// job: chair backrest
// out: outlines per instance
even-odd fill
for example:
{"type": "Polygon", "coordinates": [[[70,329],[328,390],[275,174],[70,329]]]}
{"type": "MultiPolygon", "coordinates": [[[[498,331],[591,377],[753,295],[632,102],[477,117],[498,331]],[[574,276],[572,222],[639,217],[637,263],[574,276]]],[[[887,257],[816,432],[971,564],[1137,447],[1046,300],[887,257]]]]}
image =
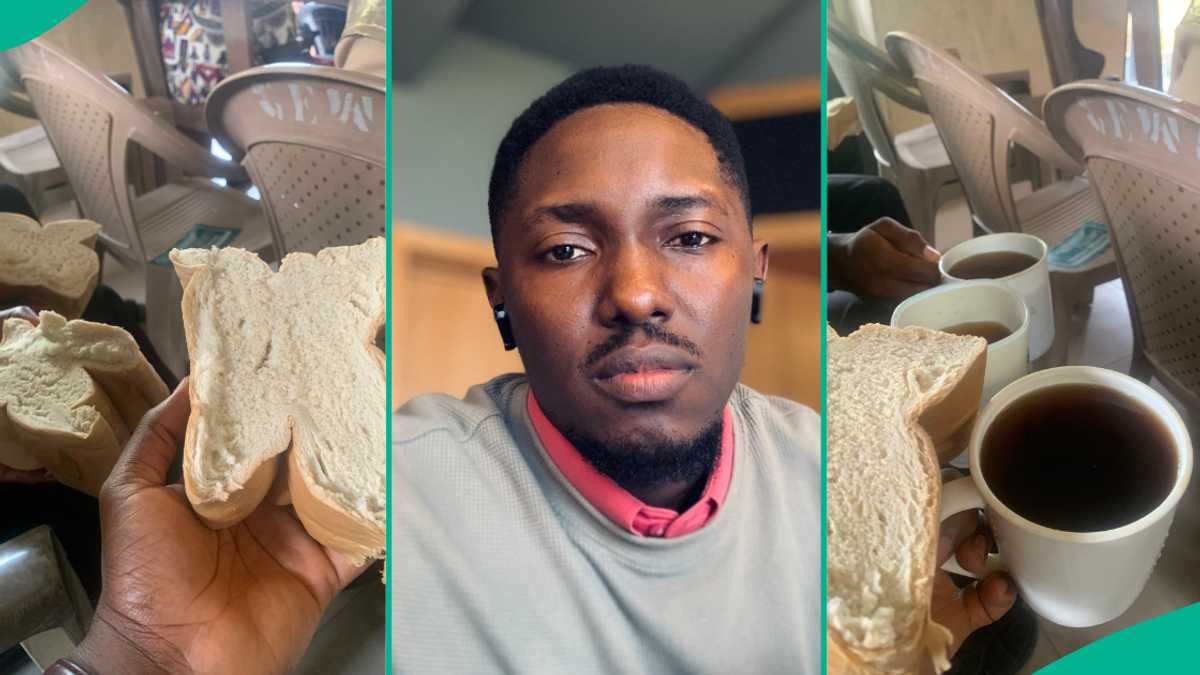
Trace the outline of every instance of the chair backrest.
{"type": "Polygon", "coordinates": [[[894,65],[889,56],[832,17],[828,21],[829,63],[844,91],[855,100],[860,121],[869,141],[881,160],[893,168],[898,168],[897,153],[876,96],[876,92],[882,93],[902,105],[919,112],[927,111],[919,95],[911,88],[915,83],[894,65]]]}
{"type": "Polygon", "coordinates": [[[365,73],[325,67],[289,64],[258,67],[224,80],[210,95],[206,108],[209,129],[234,157],[243,163],[261,192],[268,219],[283,253],[295,251],[315,252],[327,246],[360,243],[368,237],[385,234],[386,150],[385,80],[365,73]]]}
{"type": "Polygon", "coordinates": [[[1047,125],[1065,149],[1086,164],[1095,192],[1105,210],[1134,328],[1135,346],[1165,383],[1194,409],[1200,409],[1200,175],[1200,107],[1152,90],[1118,83],[1091,80],[1065,85],[1051,92],[1044,104],[1047,125]]]}
{"type": "Polygon", "coordinates": [[[1040,120],[988,80],[963,66],[956,58],[910,34],[893,31],[884,38],[888,51],[898,65],[912,73],[961,182],[969,204],[980,225],[991,232],[1020,231],[1015,201],[1012,196],[1009,167],[1012,144],[1018,144],[1060,169],[1073,174],[1080,174],[1083,168],[1059,147],[1040,120]]]}
{"type": "Polygon", "coordinates": [[[12,49],[8,53],[47,133],[71,184],[84,216],[101,224],[103,228],[100,238],[106,249],[123,260],[140,265],[146,261],[146,253],[134,218],[127,174],[127,161],[130,143],[137,143],[177,166],[205,175],[238,167],[222,164],[164,120],[140,105],[126,92],[108,78],[92,71],[38,39],[12,49]]]}

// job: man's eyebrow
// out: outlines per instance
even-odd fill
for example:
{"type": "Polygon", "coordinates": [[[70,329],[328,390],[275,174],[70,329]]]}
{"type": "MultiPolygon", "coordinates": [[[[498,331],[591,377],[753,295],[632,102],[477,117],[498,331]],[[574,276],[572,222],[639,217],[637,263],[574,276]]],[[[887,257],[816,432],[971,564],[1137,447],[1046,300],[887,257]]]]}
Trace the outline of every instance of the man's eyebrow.
{"type": "Polygon", "coordinates": [[[702,194],[692,194],[688,195],[667,195],[656,198],[653,209],[661,215],[675,215],[687,211],[704,208],[713,208],[725,214],[725,209],[716,201],[702,194]]]}
{"type": "Polygon", "coordinates": [[[534,210],[527,222],[532,222],[545,217],[549,217],[561,222],[585,223],[599,220],[601,208],[593,202],[569,202],[571,203],[555,204],[540,207],[534,210]]]}

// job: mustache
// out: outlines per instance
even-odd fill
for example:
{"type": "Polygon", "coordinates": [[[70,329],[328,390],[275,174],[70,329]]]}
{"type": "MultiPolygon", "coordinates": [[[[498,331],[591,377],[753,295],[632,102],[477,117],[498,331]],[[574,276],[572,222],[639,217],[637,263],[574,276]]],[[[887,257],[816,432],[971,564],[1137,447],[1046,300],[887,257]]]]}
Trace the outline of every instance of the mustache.
{"type": "Polygon", "coordinates": [[[615,333],[599,344],[588,353],[582,366],[585,370],[593,366],[607,355],[625,346],[631,341],[638,330],[643,331],[651,341],[666,344],[683,350],[698,359],[703,359],[703,353],[694,342],[683,336],[671,332],[658,324],[650,322],[639,324],[631,324],[624,327],[621,332],[615,333]]]}

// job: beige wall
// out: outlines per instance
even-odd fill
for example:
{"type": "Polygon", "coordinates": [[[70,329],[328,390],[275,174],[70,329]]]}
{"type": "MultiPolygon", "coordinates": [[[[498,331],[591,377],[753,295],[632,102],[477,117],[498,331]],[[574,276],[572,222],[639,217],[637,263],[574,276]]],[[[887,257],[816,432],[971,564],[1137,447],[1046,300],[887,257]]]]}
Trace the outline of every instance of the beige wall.
{"type": "MultiPolygon", "coordinates": [[[[892,31],[911,32],[942,48],[957,50],[966,65],[983,73],[1029,70],[1030,88],[1034,96],[1046,94],[1051,87],[1049,70],[1034,1],[1028,0],[1017,2],[997,2],[993,0],[838,0],[834,4],[839,16],[848,11],[852,13],[869,4],[873,15],[868,19],[855,16],[853,20],[861,27],[873,26],[875,34],[866,36],[882,48],[884,35],[892,31]]],[[[1089,0],[1085,3],[1076,3],[1076,29],[1082,43],[1089,48],[1103,53],[1105,57],[1104,75],[1122,76],[1125,41],[1125,0],[1089,0]]],[[[929,118],[887,102],[885,109],[893,132],[903,131],[929,122],[929,118]]]]}
{"type": "MultiPolygon", "coordinates": [[[[140,98],[143,94],[140,75],[125,14],[118,0],[89,0],[85,5],[45,34],[45,39],[92,69],[109,74],[128,73],[133,74],[134,94],[140,98]]],[[[0,135],[6,135],[35,124],[32,120],[0,110],[0,135]]]]}

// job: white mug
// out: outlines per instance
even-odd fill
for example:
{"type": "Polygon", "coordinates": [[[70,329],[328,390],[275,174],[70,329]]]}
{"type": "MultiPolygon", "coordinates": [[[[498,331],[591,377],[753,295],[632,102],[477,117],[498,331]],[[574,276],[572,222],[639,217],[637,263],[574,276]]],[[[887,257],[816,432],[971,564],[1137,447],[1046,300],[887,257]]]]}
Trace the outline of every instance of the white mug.
{"type": "Polygon", "coordinates": [[[1016,290],[1024,300],[1029,312],[1029,353],[1032,360],[1038,359],[1048,351],[1053,341],[1055,331],[1047,257],[1048,249],[1044,241],[1032,235],[1021,233],[1011,232],[980,236],[963,242],[947,251],[938,262],[943,281],[950,283],[965,281],[948,273],[960,261],[979,254],[1001,251],[1019,252],[1036,258],[1037,262],[1023,271],[996,280],[1016,290]]]}
{"type": "Polygon", "coordinates": [[[890,322],[893,327],[920,326],[939,330],[971,322],[992,321],[1003,325],[1012,333],[1006,337],[988,345],[981,404],[985,404],[1001,389],[1027,373],[1029,364],[1029,313],[1022,297],[1010,287],[1002,283],[989,280],[978,280],[939,286],[914,295],[897,305],[890,322]]]}
{"type": "MultiPolygon", "coordinates": [[[[1012,575],[1022,595],[1037,614],[1052,622],[1069,627],[1089,627],[1110,621],[1125,612],[1141,593],[1163,547],[1178,503],[1186,489],[1192,472],[1192,449],[1188,431],[1179,414],[1165,398],[1142,382],[1113,370],[1082,366],[1068,366],[1032,373],[1001,390],[982,412],[971,436],[969,451],[973,474],[942,486],[940,520],[969,509],[984,509],[994,533],[999,553],[988,558],[988,570],[1005,569],[1012,575]],[[1071,532],[1049,528],[1025,519],[997,499],[979,468],[983,439],[995,418],[1015,401],[1035,391],[1060,384],[1090,384],[1113,389],[1135,399],[1162,422],[1171,437],[1178,464],[1174,484],[1161,504],[1134,522],[1109,530],[1094,532],[1071,532]]],[[[942,568],[962,574],[968,574],[951,558],[942,568]]]]}

